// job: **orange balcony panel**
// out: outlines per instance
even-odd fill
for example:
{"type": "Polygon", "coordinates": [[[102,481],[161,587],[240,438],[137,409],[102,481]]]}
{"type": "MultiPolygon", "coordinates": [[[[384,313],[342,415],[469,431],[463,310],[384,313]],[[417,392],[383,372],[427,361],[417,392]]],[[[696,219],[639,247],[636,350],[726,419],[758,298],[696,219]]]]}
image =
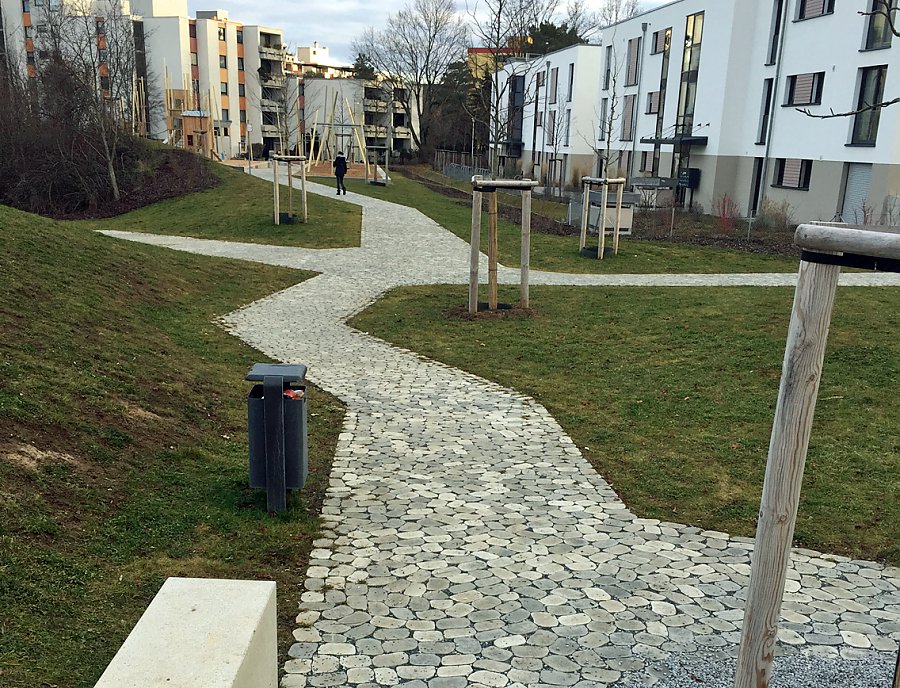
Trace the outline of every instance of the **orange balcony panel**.
{"type": "Polygon", "coordinates": [[[243,70],[238,72],[238,83],[241,84],[245,84],[245,73],[243,70]]]}
{"type": "Polygon", "coordinates": [[[32,39],[26,39],[25,42],[25,46],[26,52],[34,52],[34,44],[32,39]]]}
{"type": "Polygon", "coordinates": [[[31,17],[30,13],[23,13],[23,25],[27,27],[33,26],[32,25],[31,17]]]}
{"type": "Polygon", "coordinates": [[[36,77],[36,69],[34,65],[27,65],[27,73],[29,77],[36,77]]]}
{"type": "Polygon", "coordinates": [[[246,97],[239,97],[239,107],[242,111],[247,109],[246,104],[246,97]]]}
{"type": "Polygon", "coordinates": [[[225,94],[221,95],[221,108],[225,109],[229,109],[230,105],[229,104],[229,97],[225,94]]]}
{"type": "Polygon", "coordinates": [[[228,75],[228,70],[224,68],[220,68],[220,81],[222,82],[226,82],[229,80],[228,75]]]}
{"type": "Polygon", "coordinates": [[[189,48],[190,52],[197,53],[198,51],[198,46],[197,39],[195,38],[190,38],[189,41],[189,48]]]}
{"type": "Polygon", "coordinates": [[[106,35],[102,35],[98,37],[98,47],[101,49],[105,49],[108,47],[107,44],[107,40],[106,35]]]}
{"type": "Polygon", "coordinates": [[[239,57],[243,58],[244,56],[244,44],[240,43],[241,44],[237,44],[237,57],[239,57]]]}
{"type": "Polygon", "coordinates": [[[191,67],[191,76],[193,80],[198,80],[199,78],[199,67],[195,65],[191,67]]]}
{"type": "Polygon", "coordinates": [[[109,76],[109,71],[108,64],[106,63],[101,63],[98,68],[98,73],[102,76],[109,76]]]}

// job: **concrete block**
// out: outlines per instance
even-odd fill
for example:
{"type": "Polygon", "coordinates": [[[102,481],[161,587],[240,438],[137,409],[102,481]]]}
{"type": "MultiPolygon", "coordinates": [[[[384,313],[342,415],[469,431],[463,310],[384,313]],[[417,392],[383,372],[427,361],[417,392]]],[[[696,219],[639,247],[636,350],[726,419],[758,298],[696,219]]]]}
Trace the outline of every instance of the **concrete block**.
{"type": "Polygon", "coordinates": [[[96,688],[261,688],[277,688],[276,587],[275,582],[236,580],[168,578],[97,683],[96,688]]]}

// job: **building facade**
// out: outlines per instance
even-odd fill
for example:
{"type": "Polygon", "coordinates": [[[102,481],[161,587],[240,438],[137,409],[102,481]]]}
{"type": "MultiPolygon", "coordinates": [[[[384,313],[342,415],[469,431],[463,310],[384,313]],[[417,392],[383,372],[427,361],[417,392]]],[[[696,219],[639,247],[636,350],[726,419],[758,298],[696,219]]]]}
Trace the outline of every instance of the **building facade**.
{"type": "MultiPolygon", "coordinates": [[[[892,35],[882,18],[859,14],[873,8],[875,0],[850,3],[827,0],[677,0],[605,29],[596,109],[601,125],[593,132],[594,148],[607,158],[606,173],[681,179],[678,200],[710,210],[729,198],[743,215],[755,215],[768,203],[788,208],[798,221],[839,219],[852,224],[867,222],[900,224],[900,105],[878,109],[870,106],[900,96],[900,40],[892,35]],[[843,117],[830,117],[832,113],[854,113],[843,117]]],[[[574,92],[592,85],[582,85],[576,72],[574,92]]],[[[523,152],[523,168],[529,157],[523,152]]]]}

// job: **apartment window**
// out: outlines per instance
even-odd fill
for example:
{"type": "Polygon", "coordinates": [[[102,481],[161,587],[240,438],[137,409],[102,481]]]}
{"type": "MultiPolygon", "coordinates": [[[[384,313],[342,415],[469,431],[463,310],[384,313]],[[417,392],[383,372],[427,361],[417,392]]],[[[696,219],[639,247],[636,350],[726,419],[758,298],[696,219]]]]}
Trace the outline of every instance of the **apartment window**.
{"type": "Polygon", "coordinates": [[[769,47],[766,65],[775,65],[777,58],[782,26],[782,21],[784,9],[784,0],[776,0],[773,9],[773,16],[770,34],[769,47]]]}
{"type": "Polygon", "coordinates": [[[198,54],[193,52],[191,53],[190,54],[190,62],[192,66],[197,66],[198,64],[198,54]]]}
{"type": "Polygon", "coordinates": [[[574,75],[574,63],[570,63],[568,67],[568,75],[567,98],[567,102],[571,102],[573,97],[574,75]]]}
{"type": "Polygon", "coordinates": [[[860,88],[856,108],[859,112],[855,115],[851,143],[853,145],[875,145],[880,117],[880,108],[873,107],[883,101],[886,76],[887,65],[883,65],[861,69],[860,88]]]}
{"type": "Polygon", "coordinates": [[[612,78],[613,56],[612,46],[607,46],[606,51],[606,58],[605,62],[606,66],[603,89],[608,91],[611,85],[612,78]]]}
{"type": "Polygon", "coordinates": [[[553,68],[551,71],[550,92],[549,93],[550,103],[556,103],[557,101],[558,68],[553,68]]]}
{"type": "Polygon", "coordinates": [[[22,5],[22,12],[28,14],[26,13],[30,13],[30,7],[29,0],[23,0],[22,5]]]}
{"type": "Polygon", "coordinates": [[[239,113],[239,121],[242,123],[246,123],[247,119],[246,114],[246,110],[240,110],[239,113]]]}
{"type": "MultiPolygon", "coordinates": [[[[879,13],[870,15],[867,30],[866,49],[870,50],[890,48],[893,35],[890,23],[887,18],[883,0],[872,0],[871,12],[881,12],[879,13]]],[[[898,4],[896,0],[890,0],[890,9],[895,10],[898,4]]],[[[900,19],[900,15],[894,13],[895,23],[900,19]]]]}
{"type": "Polygon", "coordinates": [[[544,86],[546,71],[542,71],[537,74],[537,88],[540,88],[544,86]]]}
{"type": "Polygon", "coordinates": [[[550,111],[548,114],[548,119],[547,134],[548,142],[553,147],[556,131],[556,111],[550,111]]]}
{"type": "Polygon", "coordinates": [[[764,80],[763,95],[761,107],[760,120],[758,127],[758,134],[756,144],[765,144],[767,137],[771,111],[772,98],[774,85],[774,79],[770,78],[764,80]]]}
{"type": "Polygon", "coordinates": [[[236,29],[236,42],[239,44],[243,44],[243,33],[242,29],[238,29],[237,31],[236,29]]]}
{"type": "Polygon", "coordinates": [[[191,85],[192,83],[192,89],[195,93],[199,93],[200,88],[199,85],[199,80],[192,80],[191,85]]]}
{"type": "Polygon", "coordinates": [[[628,41],[627,70],[625,87],[637,85],[639,66],[641,38],[635,38],[628,41]]]}
{"type": "Polygon", "coordinates": [[[194,142],[193,141],[193,135],[187,135],[187,145],[189,146],[193,146],[194,142]]]}
{"type": "Polygon", "coordinates": [[[655,91],[648,94],[648,98],[646,114],[659,114],[661,91],[655,91]]]}
{"type": "Polygon", "coordinates": [[[98,59],[100,63],[107,63],[108,60],[107,55],[107,49],[101,48],[98,51],[98,59]]]}
{"type": "Polygon", "coordinates": [[[607,137],[607,133],[609,101],[608,98],[602,98],[600,106],[600,112],[599,139],[601,142],[605,141],[607,137]]]}
{"type": "Polygon", "coordinates": [[[220,93],[224,95],[228,95],[228,86],[227,82],[220,82],[220,93]]]}
{"type": "Polygon", "coordinates": [[[230,121],[229,113],[229,109],[225,108],[224,107],[221,111],[221,120],[224,121],[230,121]]]}
{"type": "Polygon", "coordinates": [[[29,51],[27,52],[26,53],[26,61],[28,65],[30,65],[34,66],[35,64],[35,55],[33,51],[29,51]]]}
{"type": "Polygon", "coordinates": [[[825,72],[818,72],[787,76],[785,106],[812,105],[821,105],[823,85],[825,76],[825,72]]]}
{"type": "Polygon", "coordinates": [[[101,90],[106,91],[110,91],[110,80],[108,76],[100,76],[100,86],[101,90]]]}
{"type": "Polygon", "coordinates": [[[671,28],[668,29],[657,31],[652,34],[652,47],[651,54],[663,53],[668,47],[671,35],[671,28]]]}
{"type": "Polygon", "coordinates": [[[244,58],[238,56],[237,61],[237,67],[239,71],[244,71],[244,58]]]}
{"type": "Polygon", "coordinates": [[[566,110],[565,117],[565,121],[564,138],[563,145],[568,146],[570,145],[571,114],[571,110],[566,110]]]}
{"type": "Polygon", "coordinates": [[[227,127],[223,127],[223,135],[227,137],[230,136],[229,128],[227,127]]]}
{"type": "Polygon", "coordinates": [[[775,174],[773,186],[778,187],[802,190],[808,190],[810,182],[813,160],[789,159],[785,159],[776,159],[775,174]]]}
{"type": "Polygon", "coordinates": [[[227,56],[225,55],[219,55],[219,67],[222,69],[227,69],[227,56]]]}
{"type": "Polygon", "coordinates": [[[830,14],[834,12],[834,0],[799,0],[798,7],[798,14],[797,19],[800,20],[818,17],[826,14],[830,14]]]}
{"type": "Polygon", "coordinates": [[[535,117],[535,126],[538,127],[542,127],[543,125],[543,111],[537,111],[535,117]]]}
{"type": "Polygon", "coordinates": [[[653,151],[641,151],[640,165],[639,170],[641,172],[652,172],[653,158],[653,151]]]}
{"type": "Polygon", "coordinates": [[[225,41],[226,39],[226,35],[225,28],[223,27],[218,27],[218,40],[221,41],[225,41]]]}
{"type": "Polygon", "coordinates": [[[687,17],[686,22],[685,39],[679,96],[679,103],[675,134],[691,134],[693,130],[693,121],[696,98],[704,19],[704,13],[698,13],[687,17]]]}
{"type": "Polygon", "coordinates": [[[34,37],[34,30],[32,26],[24,26],[24,35],[25,39],[33,39],[34,37]]]}
{"type": "Polygon", "coordinates": [[[245,92],[245,84],[238,84],[239,93],[239,97],[245,97],[246,93],[245,92]]]}
{"type": "Polygon", "coordinates": [[[96,30],[97,35],[105,35],[106,31],[105,30],[105,21],[102,19],[98,19],[95,24],[96,30]]]}
{"type": "Polygon", "coordinates": [[[189,37],[192,38],[197,38],[196,24],[192,23],[189,26],[189,37]]]}
{"type": "Polygon", "coordinates": [[[634,109],[635,95],[627,95],[624,97],[623,110],[623,123],[621,140],[625,141],[629,141],[633,140],[633,131],[634,109]]]}

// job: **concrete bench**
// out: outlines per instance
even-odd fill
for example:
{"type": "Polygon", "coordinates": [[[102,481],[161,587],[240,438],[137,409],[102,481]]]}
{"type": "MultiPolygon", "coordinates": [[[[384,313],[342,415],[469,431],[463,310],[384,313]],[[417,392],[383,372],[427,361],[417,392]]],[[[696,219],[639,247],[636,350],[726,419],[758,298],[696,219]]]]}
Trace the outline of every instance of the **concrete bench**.
{"type": "Polygon", "coordinates": [[[276,587],[274,582],[235,580],[168,578],[96,684],[97,688],[277,688],[276,587]]]}

